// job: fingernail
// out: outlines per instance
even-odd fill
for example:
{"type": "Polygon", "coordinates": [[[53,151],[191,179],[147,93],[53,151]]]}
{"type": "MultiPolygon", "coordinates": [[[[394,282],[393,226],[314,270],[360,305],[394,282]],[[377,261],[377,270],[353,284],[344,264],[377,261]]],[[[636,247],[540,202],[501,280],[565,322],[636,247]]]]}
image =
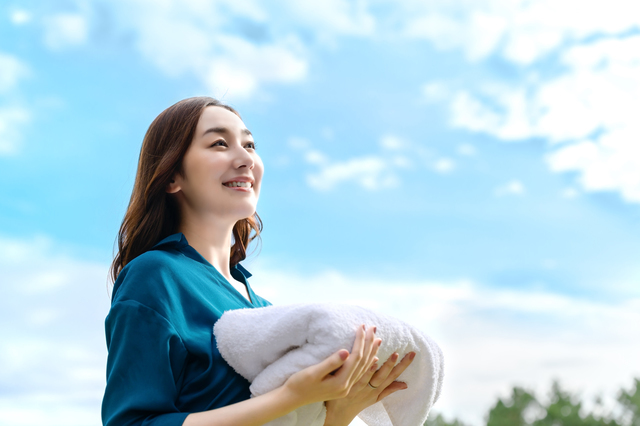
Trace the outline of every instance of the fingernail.
{"type": "Polygon", "coordinates": [[[377,367],[377,363],[374,363],[371,368],[370,371],[374,371],[377,370],[378,366],[377,367]]]}
{"type": "Polygon", "coordinates": [[[378,357],[374,357],[373,362],[376,363],[380,360],[379,359],[378,357]]]}
{"type": "Polygon", "coordinates": [[[366,328],[364,324],[362,326],[363,331],[364,330],[366,330],[366,328]]]}
{"type": "Polygon", "coordinates": [[[379,348],[381,346],[382,340],[380,340],[382,339],[378,340],[377,345],[379,348]]]}
{"type": "Polygon", "coordinates": [[[373,328],[373,332],[376,333],[377,329],[377,328],[375,325],[373,328]]]}
{"type": "Polygon", "coordinates": [[[415,352],[411,352],[409,355],[409,357],[412,361],[415,358],[416,354],[415,352]]]}
{"type": "Polygon", "coordinates": [[[391,356],[392,361],[395,361],[393,362],[397,361],[397,360],[399,356],[399,354],[397,353],[393,353],[391,356]]]}
{"type": "Polygon", "coordinates": [[[404,384],[404,387],[402,388],[403,390],[408,388],[408,385],[404,384]]]}
{"type": "Polygon", "coordinates": [[[341,350],[339,354],[340,357],[343,361],[347,359],[349,355],[349,352],[346,350],[341,350]]]}

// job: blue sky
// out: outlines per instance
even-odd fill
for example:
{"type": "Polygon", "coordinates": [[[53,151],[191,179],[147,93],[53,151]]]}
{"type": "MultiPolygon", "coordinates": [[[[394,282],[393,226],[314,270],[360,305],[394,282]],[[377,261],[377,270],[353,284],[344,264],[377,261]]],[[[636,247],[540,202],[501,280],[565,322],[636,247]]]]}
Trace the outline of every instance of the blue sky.
{"type": "Polygon", "coordinates": [[[237,108],[255,137],[267,171],[258,210],[265,223],[261,252],[247,261],[256,291],[277,303],[338,300],[373,307],[416,324],[442,345],[448,366],[443,397],[435,409],[477,425],[493,400],[517,383],[541,391],[555,378],[587,396],[627,386],[638,370],[640,285],[640,131],[640,11],[633,1],[443,1],[385,0],[299,2],[136,0],[107,1],[4,2],[0,8],[0,176],[5,183],[0,196],[0,244],[3,298],[0,302],[0,328],[9,338],[0,343],[0,424],[99,424],[98,410],[104,379],[103,319],[108,309],[106,277],[115,237],[131,191],[140,144],[147,126],[160,111],[182,98],[203,94],[215,96],[237,108]]]}

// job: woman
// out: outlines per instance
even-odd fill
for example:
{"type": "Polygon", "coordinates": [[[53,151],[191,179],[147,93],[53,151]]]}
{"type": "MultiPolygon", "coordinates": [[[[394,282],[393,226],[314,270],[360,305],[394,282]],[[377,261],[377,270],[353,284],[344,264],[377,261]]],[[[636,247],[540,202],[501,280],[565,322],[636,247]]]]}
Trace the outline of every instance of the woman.
{"type": "Polygon", "coordinates": [[[307,404],[326,400],[327,414],[326,425],[347,425],[364,408],[407,385],[393,381],[410,364],[413,355],[408,356],[396,366],[397,353],[378,369],[376,354],[381,341],[375,337],[375,327],[358,328],[352,351],[340,350],[320,363],[296,373],[283,386],[250,400],[249,383],[224,361],[217,349],[212,327],[225,310],[268,306],[268,302],[255,294],[247,282],[250,274],[238,263],[245,258],[247,245],[260,234],[261,223],[256,210],[263,170],[252,136],[236,111],[212,98],[196,97],[181,101],[162,112],[149,127],[144,139],[131,200],[119,233],[119,250],[112,265],[114,284],[111,309],[105,322],[108,351],[107,382],[102,410],[103,424],[108,425],[261,425],[307,404]]]}

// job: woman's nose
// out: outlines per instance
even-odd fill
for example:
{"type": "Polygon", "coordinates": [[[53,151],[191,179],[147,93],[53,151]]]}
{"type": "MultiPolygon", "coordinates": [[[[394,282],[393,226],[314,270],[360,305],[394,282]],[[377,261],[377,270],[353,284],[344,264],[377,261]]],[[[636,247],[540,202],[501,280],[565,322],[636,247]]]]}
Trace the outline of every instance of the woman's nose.
{"type": "Polygon", "coordinates": [[[243,147],[239,147],[236,151],[237,153],[234,159],[234,164],[233,164],[235,168],[241,168],[246,167],[250,169],[254,169],[254,160],[250,153],[245,149],[243,147]]]}

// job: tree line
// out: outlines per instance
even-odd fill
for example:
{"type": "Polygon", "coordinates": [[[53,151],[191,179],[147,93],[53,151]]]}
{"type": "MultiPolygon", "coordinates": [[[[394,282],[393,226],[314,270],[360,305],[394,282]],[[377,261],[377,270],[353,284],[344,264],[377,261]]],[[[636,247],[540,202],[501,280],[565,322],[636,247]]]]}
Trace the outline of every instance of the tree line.
{"type": "MultiPolygon", "coordinates": [[[[498,400],[485,417],[486,426],[640,426],[640,379],[635,378],[633,387],[629,390],[621,389],[618,393],[616,399],[617,405],[608,409],[604,407],[601,398],[596,399],[590,410],[587,410],[582,401],[575,395],[561,388],[558,382],[553,382],[548,401],[544,403],[540,402],[532,392],[519,387],[514,387],[508,398],[498,400]]],[[[467,426],[458,419],[449,421],[439,414],[431,413],[423,426],[467,426]]]]}

